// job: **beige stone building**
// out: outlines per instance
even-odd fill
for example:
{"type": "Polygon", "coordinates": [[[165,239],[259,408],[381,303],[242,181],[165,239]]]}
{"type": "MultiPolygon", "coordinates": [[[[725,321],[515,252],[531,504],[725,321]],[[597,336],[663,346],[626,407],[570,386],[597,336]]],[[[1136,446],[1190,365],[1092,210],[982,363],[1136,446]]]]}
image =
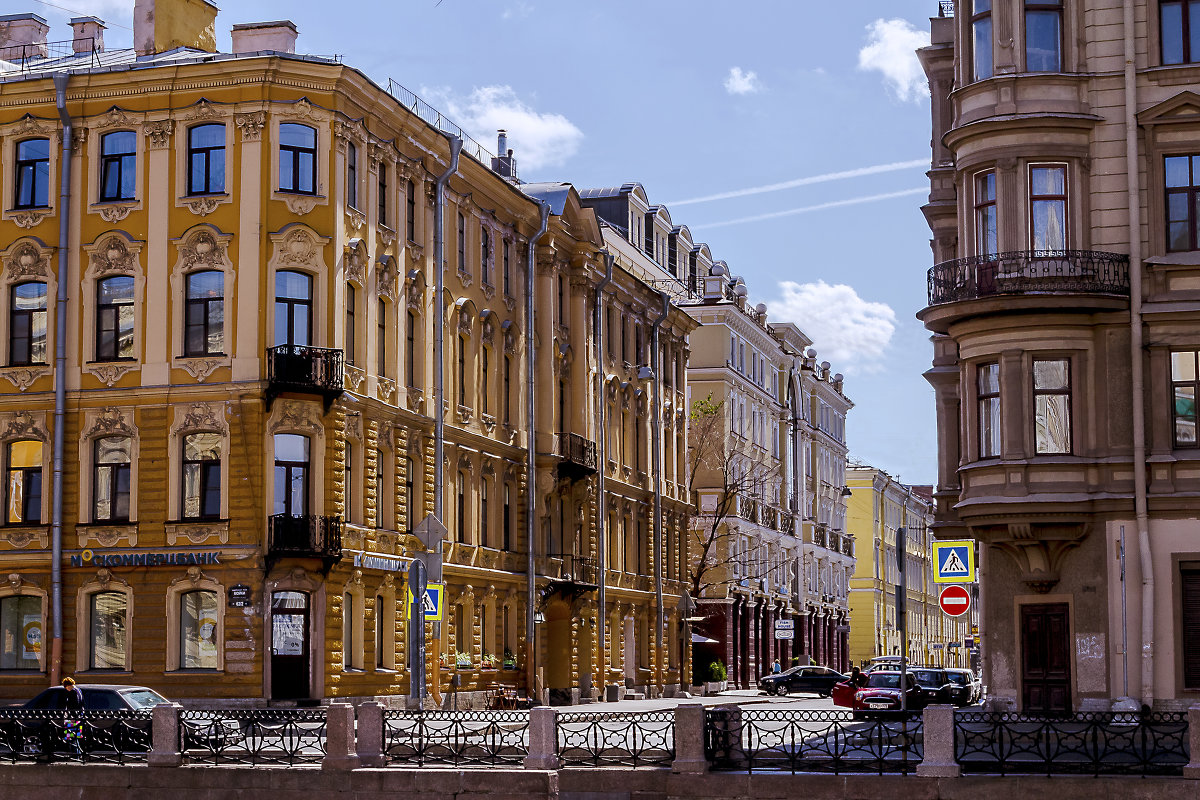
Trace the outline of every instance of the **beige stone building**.
{"type": "Polygon", "coordinates": [[[934,535],[977,539],[982,577],[984,678],[996,705],[1034,711],[1105,709],[1121,695],[1161,708],[1184,708],[1200,698],[1200,551],[1197,547],[1200,459],[1196,431],[1197,354],[1200,350],[1200,221],[1196,201],[1200,176],[1200,78],[1190,3],[1104,0],[1039,4],[954,2],[953,15],[934,18],[932,44],[920,52],[934,102],[931,195],[924,210],[933,233],[934,266],[928,274],[929,305],[918,315],[933,334],[934,361],[927,375],[936,392],[939,450],[934,535]]]}
{"type": "Polygon", "coordinates": [[[410,687],[403,591],[418,522],[438,510],[444,523],[445,610],[426,676],[436,695],[457,673],[466,692],[504,683],[566,703],[597,694],[601,683],[661,691],[680,683],[690,655],[678,613],[681,585],[667,560],[687,557],[678,521],[653,525],[656,496],[668,517],[677,510],[647,477],[654,453],[686,450],[678,413],[686,375],[664,388],[648,367],[651,325],[675,361],[685,358],[690,319],[634,274],[607,268],[599,222],[570,185],[517,185],[510,153],[494,158],[470,138],[456,156],[457,129],[395,83],[387,91],[335,59],[296,55],[296,29],[290,22],[234,26],[232,53],[213,53],[214,6],[206,0],[138,0],[134,50],[105,50],[101,20],[80,18],[69,42],[47,42],[49,27],[35,13],[0,17],[0,262],[0,424],[6,515],[1,532],[0,697],[23,698],[67,672],[81,679],[152,685],[173,699],[310,701],[403,695],[410,687]],[[601,307],[618,309],[625,357],[604,356],[593,320],[601,307]],[[435,265],[439,213],[444,222],[441,302],[435,265]],[[649,445],[661,409],[665,446],[649,445]],[[55,436],[62,436],[62,472],[55,471],[55,436]]]}

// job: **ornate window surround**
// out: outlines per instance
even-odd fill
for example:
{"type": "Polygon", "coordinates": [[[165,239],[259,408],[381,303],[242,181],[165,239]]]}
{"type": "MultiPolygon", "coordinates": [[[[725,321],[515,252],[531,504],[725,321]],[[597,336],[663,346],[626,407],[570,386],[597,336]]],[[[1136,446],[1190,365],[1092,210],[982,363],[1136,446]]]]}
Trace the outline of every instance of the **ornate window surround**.
{"type": "Polygon", "coordinates": [[[375,593],[374,621],[376,632],[376,647],[380,638],[378,634],[379,628],[383,627],[382,641],[384,648],[382,654],[382,665],[380,665],[380,654],[376,652],[375,671],[397,672],[397,663],[404,663],[398,660],[397,655],[398,644],[403,648],[403,636],[397,635],[396,593],[395,578],[391,575],[385,575],[375,593]],[[380,597],[383,603],[381,608],[379,603],[380,597]]]}
{"type": "Polygon", "coordinates": [[[168,521],[165,526],[168,545],[226,544],[228,540],[230,509],[230,466],[231,444],[225,403],[198,403],[172,406],[173,423],[168,436],[168,521]],[[186,436],[195,433],[219,433],[221,440],[220,520],[183,520],[181,504],[182,474],[181,470],[183,441],[186,436]]]}
{"type": "Polygon", "coordinates": [[[57,294],[57,276],[51,259],[56,250],[32,235],[15,240],[7,249],[0,252],[0,262],[4,271],[0,275],[0,303],[3,309],[0,313],[0,376],[12,383],[21,392],[26,392],[36,380],[51,375],[53,371],[52,364],[10,366],[10,294],[12,287],[19,283],[38,281],[46,283],[47,297],[47,355],[54,353],[56,329],[55,316],[57,309],[53,299],[57,294]]]}
{"type": "Polygon", "coordinates": [[[235,122],[235,106],[215,103],[202,98],[188,110],[178,110],[171,115],[175,123],[175,207],[186,208],[196,215],[203,217],[209,215],[221,205],[233,202],[235,190],[234,155],[238,127],[235,122]],[[225,167],[224,192],[219,194],[188,195],[188,140],[190,129],[204,124],[223,124],[225,136],[225,167]]]}
{"type": "MultiPolygon", "coordinates": [[[[352,596],[352,607],[350,611],[352,616],[351,625],[352,640],[348,649],[343,635],[341,644],[342,672],[363,672],[365,668],[365,586],[361,570],[354,570],[341,589],[337,600],[343,619],[347,611],[344,605],[346,593],[352,596]],[[347,654],[349,654],[349,665],[347,661],[347,654]]],[[[338,633],[341,634],[345,629],[345,621],[338,633]]]]}
{"type": "Polygon", "coordinates": [[[5,195],[0,200],[0,219],[15,222],[19,228],[34,229],[46,218],[57,212],[58,192],[54,190],[59,181],[58,172],[61,153],[61,133],[59,121],[39,118],[27,114],[15,123],[0,126],[0,169],[5,195]],[[31,138],[45,138],[50,140],[49,153],[49,176],[48,205],[43,208],[19,209],[11,208],[13,199],[11,187],[15,185],[16,149],[19,143],[31,138]]]}
{"type": "MultiPolygon", "coordinates": [[[[45,673],[47,661],[47,640],[45,633],[47,626],[48,602],[48,592],[18,573],[8,573],[6,581],[0,584],[0,599],[17,596],[36,597],[40,600],[41,616],[42,646],[38,656],[39,666],[38,672],[45,673]]],[[[29,672],[28,671],[6,670],[4,674],[11,676],[29,672]]]]}
{"type": "Polygon", "coordinates": [[[135,240],[122,230],[111,230],[100,235],[89,245],[82,246],[88,257],[81,284],[83,316],[81,331],[83,371],[110,387],[128,372],[140,371],[144,345],[144,303],[146,276],[141,261],[141,255],[145,242],[135,240]],[[134,280],[134,359],[130,361],[98,362],[94,360],[96,352],[96,285],[101,279],[117,275],[131,276],[134,280]]]}
{"type": "MultiPolygon", "coordinates": [[[[265,476],[272,476],[275,463],[274,436],[278,434],[297,434],[306,436],[310,439],[309,483],[311,495],[309,499],[310,514],[325,515],[325,470],[327,438],[321,419],[321,407],[319,403],[287,399],[275,402],[267,424],[266,439],[263,446],[265,476]]],[[[268,512],[273,508],[274,496],[266,498],[266,508],[268,512]]]]}
{"type": "Polygon", "coordinates": [[[330,270],[324,258],[324,252],[331,239],[321,236],[308,226],[301,223],[291,223],[269,236],[274,249],[268,265],[265,287],[263,293],[265,303],[267,342],[273,342],[275,306],[275,289],[276,273],[281,270],[298,271],[310,275],[313,280],[311,344],[315,347],[328,347],[331,340],[330,321],[325,311],[328,303],[330,270]]]}
{"type": "MultiPolygon", "coordinates": [[[[90,611],[91,597],[96,594],[106,592],[117,592],[125,595],[126,605],[125,634],[125,666],[123,670],[115,670],[118,674],[132,672],[132,652],[135,639],[135,632],[133,627],[135,594],[133,588],[123,579],[104,568],[97,570],[96,576],[80,585],[76,598],[76,657],[77,673],[91,671],[90,646],[90,611]]],[[[114,670],[99,670],[99,674],[113,674],[114,670]]]]}
{"type": "Polygon", "coordinates": [[[166,614],[166,635],[165,668],[167,672],[183,671],[209,674],[224,672],[225,638],[224,630],[225,606],[225,587],[216,580],[204,574],[199,567],[189,567],[185,575],[175,578],[167,588],[165,608],[166,614]],[[198,590],[216,592],[218,604],[215,637],[217,645],[217,668],[213,669],[180,668],[180,613],[181,599],[184,594],[198,590]]]}
{"type": "Polygon", "coordinates": [[[93,117],[84,129],[89,135],[85,145],[88,164],[92,166],[92,174],[85,175],[84,182],[88,188],[87,200],[89,213],[98,215],[108,223],[115,224],[125,219],[131,212],[142,210],[146,189],[146,170],[147,150],[144,131],[144,113],[130,112],[114,105],[104,114],[93,117]],[[129,130],[135,134],[135,170],[136,189],[134,199],[100,201],[102,139],[105,134],[129,130]]]}
{"type": "Polygon", "coordinates": [[[327,185],[330,167],[330,122],[333,116],[331,112],[313,105],[306,97],[294,103],[274,103],[269,119],[270,139],[270,173],[268,177],[271,188],[270,199],[286,203],[291,213],[301,216],[308,214],[316,207],[329,205],[329,198],[327,185]],[[317,166],[315,180],[315,195],[303,194],[280,191],[278,187],[279,177],[279,126],[288,123],[304,124],[315,129],[317,136],[317,166]]]}
{"type": "MultiPolygon", "coordinates": [[[[43,445],[42,472],[44,489],[50,485],[52,447],[46,411],[21,411],[0,414],[0,462],[7,458],[7,448],[10,443],[20,441],[41,441],[43,445]]],[[[48,527],[51,516],[52,492],[43,490],[40,514],[42,525],[0,526],[0,538],[15,546],[16,542],[25,540],[20,547],[45,548],[49,546],[48,527]]]]}
{"type": "MultiPolygon", "coordinates": [[[[318,622],[326,619],[327,598],[325,582],[315,579],[302,568],[296,567],[264,582],[260,610],[264,622],[263,653],[270,653],[272,645],[271,603],[273,593],[279,591],[296,591],[308,593],[309,599],[309,650],[310,664],[309,689],[311,697],[324,697],[326,653],[326,626],[318,622]]],[[[264,658],[262,672],[264,696],[269,696],[271,684],[271,658],[264,658]]],[[[273,445],[270,456],[273,465],[273,445]]]]}
{"type": "Polygon", "coordinates": [[[84,422],[78,444],[79,484],[78,519],[78,539],[80,547],[100,546],[111,547],[124,538],[129,546],[137,546],[137,532],[140,446],[140,433],[132,421],[135,413],[133,408],[104,407],[84,410],[84,422]],[[94,463],[93,440],[109,436],[123,436],[131,439],[130,490],[130,518],[128,522],[92,525],[92,512],[94,463]]]}
{"type": "Polygon", "coordinates": [[[200,223],[186,231],[181,237],[171,240],[179,254],[169,276],[172,302],[170,339],[172,343],[171,367],[185,370],[199,382],[203,382],[215,369],[231,366],[236,317],[233,313],[232,300],[236,295],[236,272],[229,255],[229,247],[234,235],[222,233],[217,227],[207,223],[200,223]],[[186,278],[190,273],[209,270],[218,271],[224,274],[223,287],[225,353],[200,356],[182,356],[185,341],[184,310],[186,303],[186,278]]]}

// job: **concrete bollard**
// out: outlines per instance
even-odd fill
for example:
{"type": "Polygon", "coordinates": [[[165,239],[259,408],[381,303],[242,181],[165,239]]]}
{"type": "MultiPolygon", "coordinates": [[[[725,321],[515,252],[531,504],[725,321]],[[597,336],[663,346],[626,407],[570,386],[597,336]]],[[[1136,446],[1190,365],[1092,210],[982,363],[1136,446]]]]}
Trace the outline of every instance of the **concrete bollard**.
{"type": "Polygon", "coordinates": [[[180,714],[183,708],[178,704],[164,703],[155,706],[152,711],[152,748],[147,757],[148,765],[154,767],[179,767],[182,763],[180,724],[180,714]]]}
{"type": "Polygon", "coordinates": [[[1190,751],[1190,762],[1184,767],[1183,774],[1186,779],[1200,779],[1200,705],[1191,705],[1188,710],[1188,716],[1190,751]]]}
{"type": "Polygon", "coordinates": [[[356,736],[356,751],[361,767],[382,767],[386,765],[384,750],[385,741],[383,711],[383,705],[372,701],[361,704],[358,709],[356,736]]]}
{"type": "Polygon", "coordinates": [[[954,707],[950,705],[930,705],[923,710],[923,758],[917,769],[917,775],[925,777],[959,777],[962,771],[956,760],[955,746],[954,707]]]}
{"type": "Polygon", "coordinates": [[[355,720],[354,707],[347,703],[332,703],[326,709],[326,754],[322,762],[322,770],[351,770],[359,766],[359,760],[355,752],[355,720]]]}
{"type": "Polygon", "coordinates": [[[703,705],[698,703],[685,703],[676,706],[674,713],[674,734],[675,756],[672,767],[674,773],[699,774],[709,771],[705,745],[705,710],[703,705]]]}
{"type": "Polygon", "coordinates": [[[552,707],[535,707],[530,710],[529,716],[528,753],[523,762],[524,769],[541,770],[557,770],[561,766],[557,752],[557,711],[552,707]]]}

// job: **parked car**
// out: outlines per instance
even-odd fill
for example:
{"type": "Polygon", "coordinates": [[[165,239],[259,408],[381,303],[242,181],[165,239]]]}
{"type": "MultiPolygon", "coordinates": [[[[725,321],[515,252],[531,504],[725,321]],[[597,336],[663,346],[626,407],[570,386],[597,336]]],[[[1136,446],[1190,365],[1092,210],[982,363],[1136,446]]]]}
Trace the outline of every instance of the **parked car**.
{"type": "Polygon", "coordinates": [[[944,669],[937,668],[915,668],[910,671],[924,695],[926,705],[952,703],[954,694],[954,686],[944,669]]]}
{"type": "MultiPolygon", "coordinates": [[[[92,711],[115,710],[142,711],[151,709],[156,705],[170,702],[152,689],[138,686],[121,686],[97,684],[79,684],[78,688],[82,691],[85,710],[92,711]]],[[[66,708],[66,690],[60,687],[53,687],[43,691],[23,705],[24,709],[43,710],[60,710],[66,708]]]]}
{"type": "MultiPolygon", "coordinates": [[[[838,684],[833,691],[833,698],[836,705],[853,709],[857,714],[884,711],[897,711],[901,709],[901,672],[880,670],[872,671],[867,677],[866,686],[856,689],[847,682],[838,684]]],[[[922,710],[927,704],[925,694],[918,685],[913,674],[910,672],[905,675],[906,680],[907,710],[922,710]]]]}
{"type": "Polygon", "coordinates": [[[836,684],[847,680],[847,676],[829,668],[821,666],[797,666],[780,673],[763,676],[758,682],[758,688],[770,695],[785,695],[792,692],[810,692],[822,697],[828,697],[836,684]]]}
{"type": "MultiPolygon", "coordinates": [[[[885,655],[872,658],[863,670],[864,674],[878,670],[890,670],[895,671],[900,669],[902,658],[898,655],[885,655]]],[[[913,666],[912,662],[909,662],[909,667],[913,666]]]]}
{"type": "Polygon", "coordinates": [[[975,704],[981,700],[982,687],[978,677],[972,670],[963,668],[948,668],[944,670],[954,687],[952,691],[952,701],[955,705],[964,706],[975,704]]]}

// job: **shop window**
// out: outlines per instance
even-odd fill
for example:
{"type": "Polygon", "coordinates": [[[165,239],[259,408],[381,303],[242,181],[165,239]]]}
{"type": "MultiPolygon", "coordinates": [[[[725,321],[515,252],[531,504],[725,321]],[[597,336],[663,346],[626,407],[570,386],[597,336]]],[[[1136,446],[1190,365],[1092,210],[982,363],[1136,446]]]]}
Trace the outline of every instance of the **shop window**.
{"type": "Polygon", "coordinates": [[[0,670],[40,670],[43,644],[42,629],[42,597],[19,595],[0,598],[0,670]]]}
{"type": "Polygon", "coordinates": [[[219,625],[217,617],[220,612],[219,598],[215,591],[198,590],[182,594],[179,599],[179,645],[180,649],[179,664],[180,669],[198,669],[215,670],[219,667],[217,634],[219,625]]]}
{"type": "Polygon", "coordinates": [[[128,598],[123,592],[99,592],[89,596],[89,668],[95,670],[125,670],[127,666],[127,638],[131,632],[127,630],[128,616],[128,598]]]}

